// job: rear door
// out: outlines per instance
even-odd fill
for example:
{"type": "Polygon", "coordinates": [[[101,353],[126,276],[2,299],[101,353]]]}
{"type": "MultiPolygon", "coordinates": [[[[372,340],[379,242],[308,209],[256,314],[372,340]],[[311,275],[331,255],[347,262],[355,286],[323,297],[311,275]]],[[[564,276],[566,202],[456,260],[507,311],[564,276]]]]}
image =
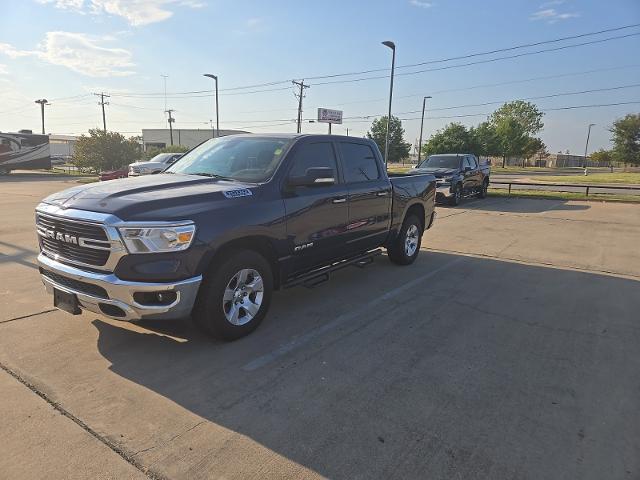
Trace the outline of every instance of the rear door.
{"type": "Polygon", "coordinates": [[[301,271],[323,264],[332,259],[340,252],[345,239],[348,221],[348,203],[346,187],[340,176],[334,144],[330,141],[303,140],[291,153],[291,158],[286,167],[287,171],[283,192],[286,215],[287,234],[294,271],[301,271]],[[331,168],[334,172],[335,184],[320,184],[310,187],[286,187],[286,179],[290,177],[304,176],[308,168],[321,167],[331,168]]]}
{"type": "Polygon", "coordinates": [[[347,245],[351,253],[355,253],[380,246],[387,236],[390,224],[391,202],[391,183],[385,175],[373,149],[369,142],[355,140],[341,140],[337,141],[345,181],[348,190],[349,220],[346,236],[347,245]]]}

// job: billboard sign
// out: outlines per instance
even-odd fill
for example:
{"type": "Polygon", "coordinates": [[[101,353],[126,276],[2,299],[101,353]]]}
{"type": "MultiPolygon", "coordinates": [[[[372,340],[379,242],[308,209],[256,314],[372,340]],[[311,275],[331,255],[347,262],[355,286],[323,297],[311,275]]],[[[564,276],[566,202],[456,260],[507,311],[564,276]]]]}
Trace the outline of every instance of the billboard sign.
{"type": "Polygon", "coordinates": [[[323,108],[318,108],[318,112],[317,121],[320,123],[338,124],[342,124],[343,111],[323,108]]]}

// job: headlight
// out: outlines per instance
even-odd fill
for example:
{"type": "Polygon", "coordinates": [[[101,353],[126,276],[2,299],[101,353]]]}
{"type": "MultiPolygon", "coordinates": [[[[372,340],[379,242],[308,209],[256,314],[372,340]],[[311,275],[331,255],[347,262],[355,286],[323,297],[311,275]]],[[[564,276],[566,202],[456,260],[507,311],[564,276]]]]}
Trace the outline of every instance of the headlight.
{"type": "Polygon", "coordinates": [[[440,184],[450,184],[452,180],[452,177],[445,177],[440,179],[439,179],[437,183],[440,184]]]}
{"type": "Polygon", "coordinates": [[[127,249],[130,253],[141,253],[172,252],[186,250],[191,244],[195,235],[195,225],[191,224],[185,225],[152,226],[128,227],[119,227],[118,229],[125,245],[127,249]]]}

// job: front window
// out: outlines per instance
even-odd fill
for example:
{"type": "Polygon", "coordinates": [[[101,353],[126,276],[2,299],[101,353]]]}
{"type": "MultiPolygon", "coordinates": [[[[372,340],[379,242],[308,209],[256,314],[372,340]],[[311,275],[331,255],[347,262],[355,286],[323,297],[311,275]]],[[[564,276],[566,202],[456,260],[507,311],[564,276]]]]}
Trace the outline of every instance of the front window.
{"type": "Polygon", "coordinates": [[[175,163],[167,169],[165,173],[198,175],[230,178],[236,180],[254,183],[263,182],[270,178],[275,171],[281,160],[283,154],[291,142],[290,138],[272,137],[244,137],[229,136],[209,140],[185,154],[175,163]]]}
{"type": "Polygon", "coordinates": [[[447,168],[452,169],[459,168],[460,164],[460,157],[455,156],[443,155],[431,155],[419,165],[419,168],[447,168]]]}

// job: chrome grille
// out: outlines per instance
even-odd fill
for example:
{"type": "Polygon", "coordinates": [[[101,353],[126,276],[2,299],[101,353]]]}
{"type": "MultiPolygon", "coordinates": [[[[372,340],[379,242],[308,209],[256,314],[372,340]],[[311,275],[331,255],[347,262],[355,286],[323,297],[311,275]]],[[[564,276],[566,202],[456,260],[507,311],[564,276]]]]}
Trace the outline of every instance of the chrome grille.
{"type": "Polygon", "coordinates": [[[104,266],[108,261],[110,254],[110,241],[103,227],[99,225],[90,223],[74,221],[36,213],[36,222],[41,248],[46,254],[53,254],[59,256],[58,260],[95,266],[104,266]],[[64,241],[65,238],[76,239],[73,241],[64,241]]]}

